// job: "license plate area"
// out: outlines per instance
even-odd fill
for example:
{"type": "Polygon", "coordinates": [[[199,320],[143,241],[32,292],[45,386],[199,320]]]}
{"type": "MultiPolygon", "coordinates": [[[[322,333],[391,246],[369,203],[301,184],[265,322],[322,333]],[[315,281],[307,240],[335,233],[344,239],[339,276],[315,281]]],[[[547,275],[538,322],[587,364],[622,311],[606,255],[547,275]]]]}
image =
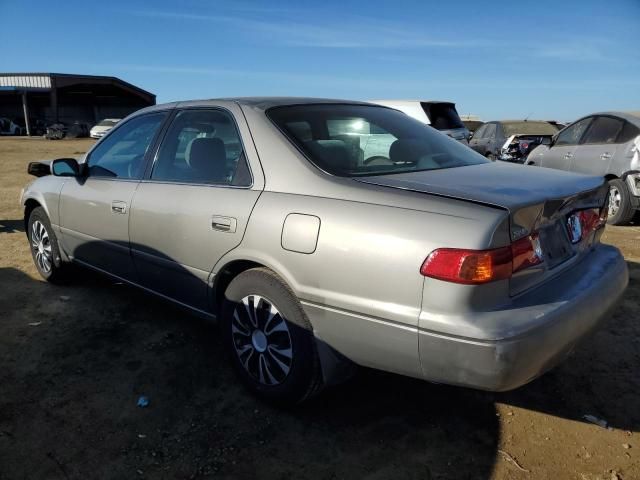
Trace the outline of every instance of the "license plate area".
{"type": "Polygon", "coordinates": [[[565,228],[562,222],[556,221],[555,223],[544,228],[539,231],[539,238],[541,247],[547,267],[551,269],[572,257],[573,253],[573,249],[565,228]]]}

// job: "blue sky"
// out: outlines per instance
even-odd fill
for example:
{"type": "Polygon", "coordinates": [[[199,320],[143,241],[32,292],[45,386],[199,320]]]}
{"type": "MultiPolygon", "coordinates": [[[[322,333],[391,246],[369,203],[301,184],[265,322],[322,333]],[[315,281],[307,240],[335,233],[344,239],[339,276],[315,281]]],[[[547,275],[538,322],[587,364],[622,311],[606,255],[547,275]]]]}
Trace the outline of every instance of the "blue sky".
{"type": "Polygon", "coordinates": [[[353,99],[396,98],[448,99],[457,102],[459,112],[478,114],[485,120],[525,117],[569,120],[594,111],[612,109],[640,109],[640,0],[516,1],[333,1],[268,2],[195,0],[166,1],[162,0],[34,1],[0,0],[0,29],[5,42],[0,54],[0,71],[34,71],[114,75],[155,93],[159,102],[183,99],[257,95],[316,96],[353,99]]]}

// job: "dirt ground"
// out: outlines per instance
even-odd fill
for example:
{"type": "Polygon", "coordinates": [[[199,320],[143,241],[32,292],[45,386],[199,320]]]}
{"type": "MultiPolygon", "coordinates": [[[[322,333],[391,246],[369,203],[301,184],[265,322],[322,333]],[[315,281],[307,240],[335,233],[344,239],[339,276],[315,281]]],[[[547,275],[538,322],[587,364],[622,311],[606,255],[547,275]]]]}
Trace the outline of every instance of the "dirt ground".
{"type": "Polygon", "coordinates": [[[30,181],[25,168],[30,160],[78,155],[90,148],[91,140],[46,141],[41,139],[1,138],[0,143],[0,423],[0,479],[244,478],[312,479],[640,479],[640,327],[638,321],[640,291],[640,226],[609,228],[605,240],[622,248],[629,265],[631,280],[625,298],[603,328],[584,343],[568,361],[536,381],[511,393],[493,394],[432,384],[363,369],[353,380],[292,411],[275,410],[255,400],[237,382],[225,358],[214,326],[152,297],[81,270],[74,283],[63,287],[48,285],[39,278],[31,260],[18,199],[20,188],[30,181]],[[609,429],[592,424],[582,418],[587,414],[608,421],[609,429]],[[140,394],[150,399],[147,409],[135,406],[140,394]]]}

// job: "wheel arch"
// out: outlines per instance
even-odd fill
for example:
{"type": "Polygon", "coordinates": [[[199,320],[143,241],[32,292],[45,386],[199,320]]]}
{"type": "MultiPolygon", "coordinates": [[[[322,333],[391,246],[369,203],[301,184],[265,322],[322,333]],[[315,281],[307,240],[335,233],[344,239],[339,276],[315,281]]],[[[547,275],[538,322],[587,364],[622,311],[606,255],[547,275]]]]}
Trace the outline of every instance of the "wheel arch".
{"type": "Polygon", "coordinates": [[[606,181],[614,180],[620,178],[614,174],[606,174],[604,177],[606,181]]]}
{"type": "Polygon", "coordinates": [[[24,201],[24,223],[25,231],[28,236],[28,224],[30,215],[33,210],[39,207],[44,208],[48,216],[48,212],[41,202],[40,202],[34,198],[29,198],[24,201]]]}

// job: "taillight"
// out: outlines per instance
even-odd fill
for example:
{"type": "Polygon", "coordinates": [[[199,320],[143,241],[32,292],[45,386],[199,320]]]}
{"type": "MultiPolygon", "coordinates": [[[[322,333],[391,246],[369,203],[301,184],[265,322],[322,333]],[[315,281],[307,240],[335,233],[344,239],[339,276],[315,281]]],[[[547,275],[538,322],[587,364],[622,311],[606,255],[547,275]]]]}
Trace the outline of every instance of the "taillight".
{"type": "Polygon", "coordinates": [[[442,248],[434,250],[426,259],[421,266],[420,273],[425,276],[451,282],[465,284],[481,284],[510,278],[514,272],[542,263],[543,259],[537,234],[534,234],[515,241],[511,246],[488,250],[474,250],[442,248]]]}
{"type": "Polygon", "coordinates": [[[446,248],[434,250],[424,261],[420,270],[421,274],[425,276],[455,283],[470,284],[479,284],[509,278],[512,272],[512,256],[510,246],[496,249],[479,251],[475,250],[451,249],[446,248]]]}
{"type": "Polygon", "coordinates": [[[514,272],[539,264],[543,262],[543,256],[538,235],[537,233],[534,233],[518,240],[512,243],[511,251],[512,250],[513,273],[514,272]]]}

